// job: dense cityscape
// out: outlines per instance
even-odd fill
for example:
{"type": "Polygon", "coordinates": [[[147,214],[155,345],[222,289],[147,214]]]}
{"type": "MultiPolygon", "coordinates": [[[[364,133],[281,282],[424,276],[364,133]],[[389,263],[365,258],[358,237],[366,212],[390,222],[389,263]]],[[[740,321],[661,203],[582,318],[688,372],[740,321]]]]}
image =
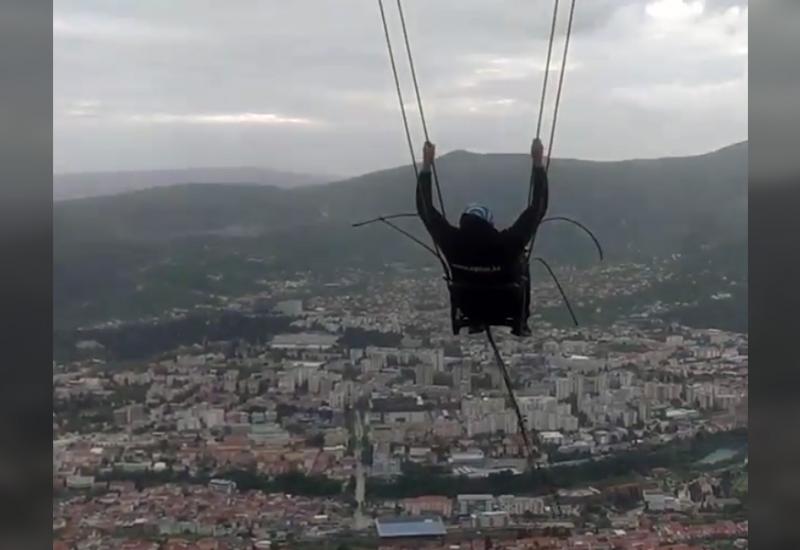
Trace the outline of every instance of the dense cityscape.
{"type": "MultiPolygon", "coordinates": [[[[570,326],[556,289],[543,282],[534,289],[533,337],[522,339],[497,330],[499,350],[509,366],[519,404],[536,445],[531,466],[503,380],[484,335],[452,335],[445,287],[434,272],[397,269],[381,274],[350,272],[323,280],[306,275],[262,281],[263,291],[241,297],[205,296],[195,310],[168,310],[158,317],[86,327],[71,356],[54,362],[53,520],[54,548],[203,549],[300,548],[638,548],[747,548],[747,434],[748,342],[745,334],[667,322],[660,315],[676,305],[658,300],[643,302],[610,321],[570,326]],[[283,320],[280,330],[256,338],[202,339],[138,359],[116,357],[109,343],[89,335],[125,333],[140,325],[155,326],[210,312],[283,320]]],[[[671,277],[667,267],[621,264],[570,272],[564,278],[578,311],[599,314],[605,305],[671,277]]],[[[723,287],[714,292],[713,300],[730,299],[723,287]]]]}

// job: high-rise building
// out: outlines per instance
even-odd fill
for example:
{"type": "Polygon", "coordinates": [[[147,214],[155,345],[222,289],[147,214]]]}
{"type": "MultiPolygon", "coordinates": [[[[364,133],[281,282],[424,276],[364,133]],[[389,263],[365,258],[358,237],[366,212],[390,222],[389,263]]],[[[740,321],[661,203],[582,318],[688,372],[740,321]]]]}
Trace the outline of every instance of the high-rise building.
{"type": "Polygon", "coordinates": [[[465,418],[482,418],[492,413],[501,412],[505,409],[505,398],[501,397],[483,397],[481,398],[471,398],[462,400],[462,413],[465,418]]]}
{"type": "Polygon", "coordinates": [[[582,398],[585,392],[584,385],[584,379],[583,375],[579,374],[575,374],[570,376],[572,383],[572,393],[580,399],[582,398]]]}
{"type": "Polygon", "coordinates": [[[113,415],[115,423],[119,425],[129,425],[143,422],[147,420],[147,414],[144,405],[138,403],[134,404],[128,405],[119,409],[115,410],[113,415]]]}
{"type": "Polygon", "coordinates": [[[559,417],[559,429],[565,432],[573,432],[577,431],[579,427],[579,423],[578,418],[572,415],[564,415],[559,417]]]}
{"type": "Polygon", "coordinates": [[[555,395],[556,399],[561,400],[568,399],[572,393],[572,384],[570,378],[557,378],[555,382],[555,395]]]}
{"type": "Polygon", "coordinates": [[[597,393],[601,394],[607,391],[609,387],[608,374],[604,372],[600,372],[595,378],[595,388],[597,393]]]}
{"type": "Polygon", "coordinates": [[[633,383],[634,377],[634,373],[628,370],[620,370],[616,373],[618,378],[620,387],[624,387],[631,386],[633,383]]]}
{"type": "Polygon", "coordinates": [[[443,372],[445,367],[445,359],[444,350],[440,348],[432,351],[431,354],[431,361],[435,372],[443,372]]]}
{"type": "Polygon", "coordinates": [[[203,412],[202,417],[204,423],[207,428],[213,428],[221,426],[225,423],[225,413],[224,409],[218,408],[213,408],[207,410],[203,412]]]}
{"type": "Polygon", "coordinates": [[[415,374],[416,384],[428,386],[433,385],[434,371],[433,365],[422,363],[415,366],[415,374]]]}
{"type": "Polygon", "coordinates": [[[491,389],[499,389],[504,384],[501,372],[499,368],[493,366],[493,367],[489,368],[488,372],[490,376],[491,384],[491,389]]]}
{"type": "Polygon", "coordinates": [[[468,364],[460,363],[453,366],[452,371],[453,388],[463,395],[467,395],[471,393],[472,389],[472,379],[471,366],[468,364]]]}
{"type": "Polygon", "coordinates": [[[648,421],[650,417],[649,413],[650,409],[645,400],[639,402],[638,409],[638,420],[644,422],[648,421]]]}

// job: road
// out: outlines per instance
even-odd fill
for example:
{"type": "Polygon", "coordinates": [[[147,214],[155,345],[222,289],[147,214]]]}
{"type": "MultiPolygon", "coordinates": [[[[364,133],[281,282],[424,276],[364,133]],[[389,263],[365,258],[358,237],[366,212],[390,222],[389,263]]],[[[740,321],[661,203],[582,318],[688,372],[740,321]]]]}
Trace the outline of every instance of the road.
{"type": "Polygon", "coordinates": [[[355,499],[357,503],[357,507],[354,516],[354,528],[357,530],[365,529],[371,526],[372,520],[364,514],[366,477],[365,468],[362,462],[362,442],[364,434],[364,427],[361,411],[356,411],[354,425],[356,440],[355,451],[356,461],[356,474],[355,499]]]}

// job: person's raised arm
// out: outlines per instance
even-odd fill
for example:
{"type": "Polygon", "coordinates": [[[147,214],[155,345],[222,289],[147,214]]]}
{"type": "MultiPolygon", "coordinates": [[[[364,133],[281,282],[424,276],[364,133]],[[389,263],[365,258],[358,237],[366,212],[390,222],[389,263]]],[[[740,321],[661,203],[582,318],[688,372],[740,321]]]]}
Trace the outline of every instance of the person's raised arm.
{"type": "Polygon", "coordinates": [[[431,235],[436,242],[440,243],[445,233],[449,230],[450,226],[441,213],[437,210],[433,204],[432,187],[432,179],[431,170],[435,155],[435,145],[427,141],[423,148],[423,159],[421,171],[419,172],[416,191],[416,204],[418,213],[423,222],[431,235]]]}
{"type": "Polygon", "coordinates": [[[533,162],[531,177],[531,184],[533,188],[533,201],[506,232],[516,241],[519,246],[524,247],[533,236],[539,224],[544,217],[547,209],[549,196],[548,179],[543,157],[543,146],[540,139],[536,137],[531,148],[531,154],[533,162]]]}
{"type": "Polygon", "coordinates": [[[549,195],[548,175],[545,166],[543,156],[543,145],[540,139],[536,138],[532,145],[531,152],[533,163],[531,178],[531,184],[534,190],[532,204],[536,214],[536,225],[544,218],[548,207],[549,195]]]}

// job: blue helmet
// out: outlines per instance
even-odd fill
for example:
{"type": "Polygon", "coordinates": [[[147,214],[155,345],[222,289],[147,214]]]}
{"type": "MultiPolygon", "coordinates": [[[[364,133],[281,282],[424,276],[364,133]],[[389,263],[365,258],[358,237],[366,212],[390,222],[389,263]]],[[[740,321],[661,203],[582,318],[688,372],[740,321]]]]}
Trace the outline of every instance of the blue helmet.
{"type": "Polygon", "coordinates": [[[483,205],[477,203],[473,203],[468,205],[462,214],[475,216],[489,223],[489,224],[493,224],[493,215],[490,209],[483,205]]]}

